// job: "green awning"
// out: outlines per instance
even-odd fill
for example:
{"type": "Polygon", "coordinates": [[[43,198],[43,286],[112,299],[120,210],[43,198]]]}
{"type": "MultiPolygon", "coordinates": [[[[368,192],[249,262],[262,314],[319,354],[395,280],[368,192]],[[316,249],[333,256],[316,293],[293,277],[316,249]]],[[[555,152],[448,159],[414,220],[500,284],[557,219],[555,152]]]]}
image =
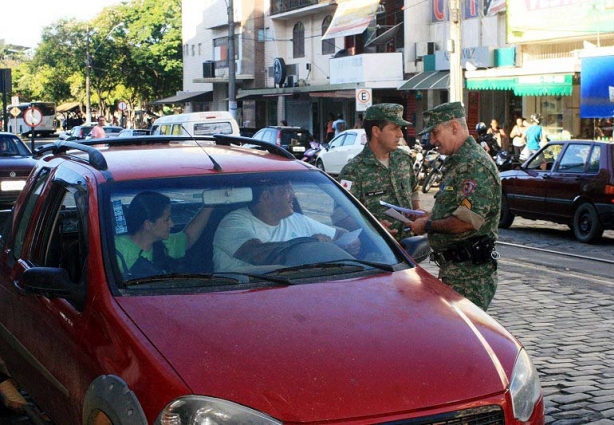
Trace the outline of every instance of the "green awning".
{"type": "Polygon", "coordinates": [[[398,88],[398,90],[430,90],[432,89],[445,90],[449,89],[449,71],[427,71],[421,72],[413,76],[398,88]]]}
{"type": "Polygon", "coordinates": [[[556,74],[552,75],[521,76],[516,77],[516,83],[514,89],[514,93],[518,96],[571,96],[573,89],[573,74],[556,74]]]}
{"type": "Polygon", "coordinates": [[[475,78],[466,80],[466,88],[469,90],[513,90],[515,95],[520,96],[571,96],[573,89],[573,74],[551,74],[549,75],[534,75],[510,77],[475,78]]]}
{"type": "Polygon", "coordinates": [[[489,78],[471,79],[467,79],[466,84],[466,88],[469,90],[513,90],[516,83],[515,78],[489,78]]]}

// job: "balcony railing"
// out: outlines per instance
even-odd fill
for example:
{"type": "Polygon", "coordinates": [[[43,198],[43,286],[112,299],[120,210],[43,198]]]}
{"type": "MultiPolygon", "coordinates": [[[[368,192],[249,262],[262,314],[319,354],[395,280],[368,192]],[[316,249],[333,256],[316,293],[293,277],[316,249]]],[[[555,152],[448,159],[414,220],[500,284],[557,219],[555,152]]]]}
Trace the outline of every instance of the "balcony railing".
{"type": "Polygon", "coordinates": [[[273,0],[271,3],[271,15],[273,15],[287,12],[300,9],[306,7],[316,5],[322,3],[330,3],[330,0],[320,1],[322,0],[273,0]]]}

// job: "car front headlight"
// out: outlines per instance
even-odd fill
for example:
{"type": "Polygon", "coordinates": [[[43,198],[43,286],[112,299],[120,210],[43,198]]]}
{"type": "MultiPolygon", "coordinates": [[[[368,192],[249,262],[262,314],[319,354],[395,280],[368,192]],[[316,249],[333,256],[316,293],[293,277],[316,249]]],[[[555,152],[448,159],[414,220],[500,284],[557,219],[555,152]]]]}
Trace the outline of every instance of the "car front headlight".
{"type": "Polygon", "coordinates": [[[539,401],[541,394],[541,387],[538,374],[526,351],[522,348],[516,361],[512,374],[510,385],[510,390],[515,418],[521,421],[528,421],[532,415],[535,405],[539,401]]]}
{"type": "Polygon", "coordinates": [[[228,401],[211,397],[201,396],[185,396],[177,399],[168,404],[161,412],[156,422],[157,425],[200,425],[239,424],[279,425],[282,423],[269,416],[244,406],[228,401]]]}

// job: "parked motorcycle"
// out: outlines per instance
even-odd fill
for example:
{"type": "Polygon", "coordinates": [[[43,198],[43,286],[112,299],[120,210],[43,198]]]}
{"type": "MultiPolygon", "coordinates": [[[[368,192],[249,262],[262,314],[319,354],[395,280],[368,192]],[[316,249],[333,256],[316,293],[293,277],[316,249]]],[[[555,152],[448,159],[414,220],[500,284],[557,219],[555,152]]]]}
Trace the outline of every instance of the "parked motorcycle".
{"type": "Polygon", "coordinates": [[[442,155],[437,152],[437,156],[430,158],[425,159],[425,162],[428,162],[428,167],[430,170],[424,180],[422,187],[422,193],[428,193],[432,186],[439,184],[442,178],[444,170],[444,166],[446,155],[442,155]]]}
{"type": "Polygon", "coordinates": [[[310,141],[311,148],[306,150],[303,157],[302,156],[302,161],[306,162],[310,164],[315,165],[319,152],[322,150],[324,144],[314,140],[315,141],[310,141]]]}
{"type": "Polygon", "coordinates": [[[518,157],[505,150],[500,150],[497,154],[495,158],[495,162],[499,171],[503,171],[515,169],[520,166],[521,163],[518,157]]]}

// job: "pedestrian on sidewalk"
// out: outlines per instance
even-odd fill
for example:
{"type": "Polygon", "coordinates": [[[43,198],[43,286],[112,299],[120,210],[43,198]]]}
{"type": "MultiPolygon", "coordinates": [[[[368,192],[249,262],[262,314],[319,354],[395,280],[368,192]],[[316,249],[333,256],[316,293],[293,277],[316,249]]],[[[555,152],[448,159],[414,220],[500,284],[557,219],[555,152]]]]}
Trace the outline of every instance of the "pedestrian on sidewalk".
{"type": "Polygon", "coordinates": [[[426,127],[418,135],[429,133],[431,142],[442,154],[447,155],[446,167],[431,214],[416,219],[409,225],[415,234],[427,234],[432,251],[431,257],[440,267],[439,278],[445,283],[486,311],[495,294],[497,283],[497,269],[495,245],[498,233],[501,199],[501,183],[495,163],[469,133],[464,108],[460,101],[443,104],[424,112],[423,119],[426,127]]]}

